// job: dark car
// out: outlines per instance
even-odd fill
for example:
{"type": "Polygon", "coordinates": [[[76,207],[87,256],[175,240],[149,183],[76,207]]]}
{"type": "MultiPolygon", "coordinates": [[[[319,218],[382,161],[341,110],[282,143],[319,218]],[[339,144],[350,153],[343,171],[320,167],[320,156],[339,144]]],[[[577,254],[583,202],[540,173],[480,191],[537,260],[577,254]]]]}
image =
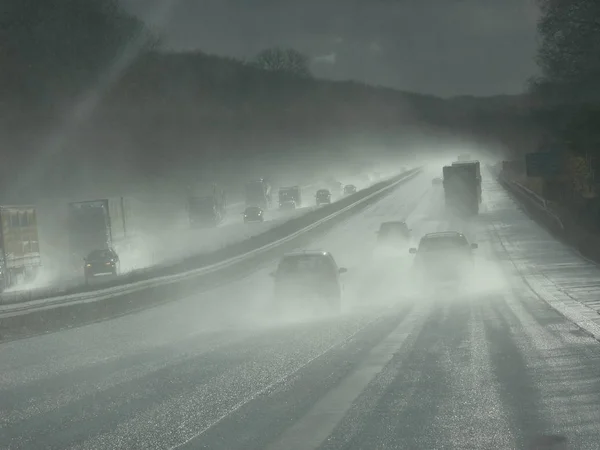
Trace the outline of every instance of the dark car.
{"type": "Polygon", "coordinates": [[[344,195],[351,195],[356,193],[357,191],[357,187],[354,185],[350,184],[344,186],[344,195]]]}
{"type": "Polygon", "coordinates": [[[442,185],[443,183],[443,179],[441,177],[437,177],[432,180],[432,185],[442,185]]]}
{"type": "Polygon", "coordinates": [[[327,189],[319,189],[316,193],[316,205],[319,206],[325,204],[330,204],[331,202],[331,192],[327,189]]]}
{"type": "Polygon", "coordinates": [[[87,282],[92,278],[101,275],[109,275],[116,276],[119,274],[120,262],[117,253],[112,249],[93,250],[84,260],[84,274],[87,282]]]}
{"type": "Polygon", "coordinates": [[[479,247],[474,243],[470,244],[464,234],[454,231],[440,232],[426,234],[421,238],[418,248],[411,248],[410,253],[415,254],[414,268],[423,282],[439,281],[460,282],[469,277],[474,265],[473,250],[479,247]]]}
{"type": "Polygon", "coordinates": [[[390,221],[381,223],[379,230],[377,232],[377,239],[378,245],[388,245],[394,247],[404,246],[404,252],[411,236],[411,231],[408,226],[404,221],[390,221]]]}
{"type": "Polygon", "coordinates": [[[342,292],[342,286],[340,280],[340,274],[345,273],[347,269],[339,267],[331,254],[323,251],[303,251],[284,255],[276,270],[272,275],[275,280],[275,299],[279,308],[289,302],[301,305],[313,306],[315,299],[319,305],[325,305],[329,310],[337,311],[341,310],[342,292]]]}
{"type": "Polygon", "coordinates": [[[244,223],[255,222],[264,222],[264,212],[260,207],[256,206],[250,206],[245,209],[243,214],[244,216],[244,223]]]}

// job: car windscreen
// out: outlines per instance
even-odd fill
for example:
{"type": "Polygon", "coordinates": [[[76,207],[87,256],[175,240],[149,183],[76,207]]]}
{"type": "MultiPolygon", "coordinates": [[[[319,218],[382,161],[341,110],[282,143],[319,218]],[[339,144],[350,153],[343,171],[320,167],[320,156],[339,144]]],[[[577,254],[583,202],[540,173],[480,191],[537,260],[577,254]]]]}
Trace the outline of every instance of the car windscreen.
{"type": "Polygon", "coordinates": [[[419,252],[423,251],[426,252],[447,251],[456,250],[465,250],[469,248],[467,242],[465,238],[460,236],[454,237],[437,237],[422,239],[419,245],[419,252]]]}

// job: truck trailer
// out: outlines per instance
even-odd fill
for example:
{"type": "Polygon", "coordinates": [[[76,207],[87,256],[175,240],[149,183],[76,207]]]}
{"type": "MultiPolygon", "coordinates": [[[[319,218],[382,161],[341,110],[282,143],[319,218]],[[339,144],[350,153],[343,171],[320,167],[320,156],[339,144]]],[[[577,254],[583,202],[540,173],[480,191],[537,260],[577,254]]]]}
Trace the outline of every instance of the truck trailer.
{"type": "Polygon", "coordinates": [[[16,284],[21,281],[29,281],[34,279],[41,266],[36,210],[34,206],[0,206],[0,291],[16,284]]]}
{"type": "Polygon", "coordinates": [[[475,160],[471,161],[457,161],[452,163],[453,166],[461,166],[463,165],[474,166],[474,170],[476,175],[477,180],[478,192],[478,202],[481,203],[482,199],[482,186],[481,177],[480,162],[475,160]]]}
{"type": "Polygon", "coordinates": [[[479,190],[479,183],[474,165],[452,165],[443,167],[443,183],[445,202],[447,211],[458,214],[461,216],[468,216],[477,215],[479,211],[479,201],[480,197],[479,190]]]}

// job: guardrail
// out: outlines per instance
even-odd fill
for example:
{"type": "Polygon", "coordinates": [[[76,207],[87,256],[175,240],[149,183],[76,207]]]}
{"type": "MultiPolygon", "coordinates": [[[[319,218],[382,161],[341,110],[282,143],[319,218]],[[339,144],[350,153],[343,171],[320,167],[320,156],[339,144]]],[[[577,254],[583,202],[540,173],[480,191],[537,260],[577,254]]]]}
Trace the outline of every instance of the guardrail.
{"type": "Polygon", "coordinates": [[[140,292],[158,286],[177,283],[228,268],[240,262],[254,258],[293,240],[335,218],[364,204],[373,198],[416,176],[421,172],[421,168],[416,168],[365,189],[336,202],[293,219],[247,240],[210,254],[200,255],[182,263],[161,269],[168,273],[158,274],[156,268],[150,268],[142,272],[137,272],[128,277],[127,282],[118,285],[86,292],[75,292],[64,295],[47,296],[34,299],[28,299],[24,302],[14,302],[0,306],[0,317],[5,318],[26,313],[30,311],[52,308],[78,303],[93,302],[140,292]]]}
{"type": "Polygon", "coordinates": [[[523,185],[506,177],[504,173],[501,170],[497,175],[498,180],[509,192],[518,197],[520,201],[527,203],[523,206],[536,208],[538,214],[542,214],[552,221],[551,227],[557,227],[561,230],[565,230],[565,225],[558,213],[553,210],[550,203],[544,198],[535,192],[523,185]]]}
{"type": "MultiPolygon", "coordinates": [[[[211,250],[180,258],[180,261],[166,261],[146,267],[125,271],[115,278],[100,279],[91,285],[86,285],[82,279],[64,280],[55,284],[41,287],[20,290],[6,291],[0,294],[0,311],[2,306],[17,303],[31,302],[36,300],[54,297],[89,293],[116,286],[130,283],[134,280],[136,280],[159,276],[161,271],[169,271],[172,267],[180,265],[182,261],[187,261],[201,255],[211,254],[216,251],[211,250]]],[[[228,206],[228,208],[244,208],[244,202],[237,202],[228,206]]],[[[313,189],[317,184],[302,185],[302,189],[313,189]]],[[[247,237],[237,242],[238,243],[253,237],[247,237]]],[[[230,247],[235,244],[230,243],[225,246],[230,247]]],[[[270,230],[263,230],[263,234],[270,230]]],[[[307,210],[305,214],[311,211],[307,210]]],[[[279,219],[284,224],[283,220],[279,219]]]]}

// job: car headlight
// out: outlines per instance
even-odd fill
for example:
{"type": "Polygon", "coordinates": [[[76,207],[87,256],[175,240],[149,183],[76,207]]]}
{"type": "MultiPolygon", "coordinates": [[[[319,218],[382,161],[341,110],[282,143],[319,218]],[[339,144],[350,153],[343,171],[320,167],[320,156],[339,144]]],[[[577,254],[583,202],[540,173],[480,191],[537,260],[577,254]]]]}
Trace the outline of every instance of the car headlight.
{"type": "Polygon", "coordinates": [[[86,267],[89,267],[87,268],[91,267],[91,264],[87,263],[89,264],[86,264],[86,267]]]}

